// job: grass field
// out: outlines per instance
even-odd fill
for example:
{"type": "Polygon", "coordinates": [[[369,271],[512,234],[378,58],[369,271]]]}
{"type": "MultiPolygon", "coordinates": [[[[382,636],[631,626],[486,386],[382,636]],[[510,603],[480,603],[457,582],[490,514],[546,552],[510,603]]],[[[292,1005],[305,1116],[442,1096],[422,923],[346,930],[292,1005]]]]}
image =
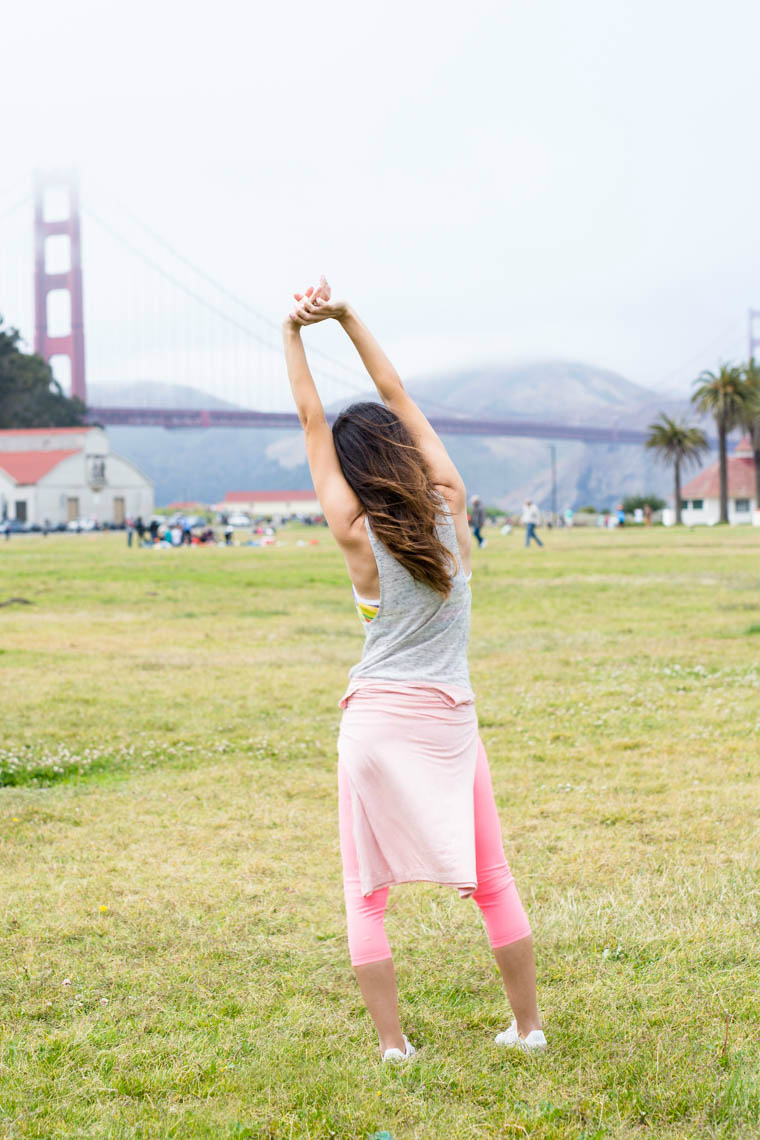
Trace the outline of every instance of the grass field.
{"type": "Polygon", "coordinates": [[[553,533],[545,550],[524,551],[521,534],[494,538],[474,556],[471,669],[510,861],[535,929],[540,1000],[552,1051],[539,1059],[505,1055],[491,1041],[509,1020],[477,909],[441,889],[418,885],[392,891],[387,925],[399,972],[404,1028],[420,1051],[415,1063],[389,1071],[378,1064],[375,1037],[350,971],[344,938],[335,787],[337,702],[362,640],[341,558],[324,530],[317,545],[298,546],[291,530],[274,549],[127,550],[123,535],[20,538],[0,547],[0,601],[26,599],[0,608],[3,739],[0,754],[0,1137],[363,1138],[385,1128],[395,1140],[457,1138],[757,1137],[760,1133],[760,532],[746,529],[553,533]]]}

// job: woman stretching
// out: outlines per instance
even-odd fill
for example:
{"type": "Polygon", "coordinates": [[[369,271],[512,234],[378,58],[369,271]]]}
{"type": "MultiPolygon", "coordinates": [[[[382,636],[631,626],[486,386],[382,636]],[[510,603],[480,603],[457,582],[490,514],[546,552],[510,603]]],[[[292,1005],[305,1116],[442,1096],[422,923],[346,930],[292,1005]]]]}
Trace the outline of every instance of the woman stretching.
{"type": "Polygon", "coordinates": [[[297,306],[284,322],[284,346],[290,382],[305,436],[307,457],[316,493],[332,533],[343,552],[365,638],[361,662],[351,669],[338,743],[339,818],[349,949],[359,986],[377,1030],[383,1061],[404,1061],[415,1053],[400,1026],[395,973],[383,920],[390,884],[425,880],[452,886],[479,905],[514,1016],[511,1026],[495,1038],[498,1044],[536,1051],[546,1045],[536,1004],[535,967],[530,926],[505,858],[487,759],[480,739],[467,662],[470,610],[470,541],[464,483],[437,435],[411,398],[376,340],[347,304],[333,301],[326,279],[296,297],[297,306]],[[354,344],[383,402],[358,403],[339,414],[331,431],[306,360],[300,328],[328,319],[337,320],[354,344]]]}

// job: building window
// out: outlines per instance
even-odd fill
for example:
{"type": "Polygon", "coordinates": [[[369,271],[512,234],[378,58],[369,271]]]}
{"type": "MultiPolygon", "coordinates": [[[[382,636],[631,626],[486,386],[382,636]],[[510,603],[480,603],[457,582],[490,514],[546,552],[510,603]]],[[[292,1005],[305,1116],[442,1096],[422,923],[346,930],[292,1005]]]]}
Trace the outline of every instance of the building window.
{"type": "Polygon", "coordinates": [[[106,461],[105,456],[99,455],[90,455],[88,458],[88,483],[92,490],[99,490],[103,488],[107,482],[106,475],[106,461]]]}
{"type": "Polygon", "coordinates": [[[683,510],[687,510],[689,506],[689,502],[686,500],[681,500],[680,506],[682,511],[683,510]]]}
{"type": "Polygon", "coordinates": [[[704,499],[695,499],[691,501],[691,505],[693,510],[702,510],[704,506],[704,499]]]}
{"type": "Polygon", "coordinates": [[[18,522],[25,523],[27,520],[27,502],[23,501],[17,500],[15,504],[15,517],[18,522]]]}
{"type": "Polygon", "coordinates": [[[750,500],[745,498],[737,498],[735,501],[735,507],[736,513],[749,513],[750,509],[750,500]]]}

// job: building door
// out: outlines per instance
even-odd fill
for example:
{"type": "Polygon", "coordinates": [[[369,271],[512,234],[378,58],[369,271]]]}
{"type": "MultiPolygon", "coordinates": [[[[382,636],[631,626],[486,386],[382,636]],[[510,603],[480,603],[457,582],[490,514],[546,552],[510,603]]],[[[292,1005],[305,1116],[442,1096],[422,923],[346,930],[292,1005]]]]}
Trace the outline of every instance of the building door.
{"type": "Polygon", "coordinates": [[[79,501],[78,497],[68,497],[67,502],[67,521],[71,521],[76,520],[79,516],[79,501]]]}
{"type": "Polygon", "coordinates": [[[18,522],[23,523],[27,522],[27,501],[17,500],[15,503],[15,517],[18,522]]]}
{"type": "Polygon", "coordinates": [[[114,497],[113,502],[113,521],[118,526],[123,525],[125,520],[125,501],[124,497],[114,497]]]}

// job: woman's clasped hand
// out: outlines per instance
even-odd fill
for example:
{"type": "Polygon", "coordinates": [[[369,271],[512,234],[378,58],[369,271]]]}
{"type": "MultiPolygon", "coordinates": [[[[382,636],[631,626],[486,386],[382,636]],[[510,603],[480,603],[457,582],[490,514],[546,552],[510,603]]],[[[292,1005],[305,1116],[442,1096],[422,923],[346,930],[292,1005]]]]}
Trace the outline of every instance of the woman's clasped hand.
{"type": "Polygon", "coordinates": [[[331,288],[323,274],[316,288],[312,285],[303,293],[295,293],[294,298],[298,303],[296,308],[289,313],[286,323],[300,326],[317,323],[329,319],[341,320],[347,315],[348,307],[344,301],[333,301],[331,294],[331,288]]]}

